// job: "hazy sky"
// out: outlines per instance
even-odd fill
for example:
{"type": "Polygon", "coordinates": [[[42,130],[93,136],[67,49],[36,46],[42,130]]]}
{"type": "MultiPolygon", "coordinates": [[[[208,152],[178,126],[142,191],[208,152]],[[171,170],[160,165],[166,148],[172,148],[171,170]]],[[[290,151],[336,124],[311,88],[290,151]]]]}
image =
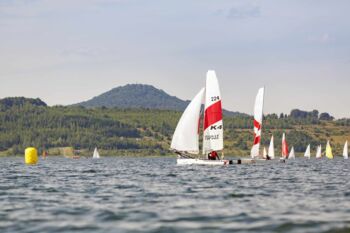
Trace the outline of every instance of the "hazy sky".
{"type": "Polygon", "coordinates": [[[0,98],[10,96],[39,97],[50,105],[61,104],[70,104],[89,99],[112,88],[129,83],[140,83],[151,84],[183,99],[191,99],[204,86],[206,70],[216,69],[221,87],[224,107],[231,110],[252,113],[255,96],[259,87],[266,85],[265,112],[287,112],[296,107],[306,110],[318,109],[329,112],[337,117],[350,117],[350,1],[344,0],[254,0],[195,0],[28,0],[0,0],[0,98]]]}

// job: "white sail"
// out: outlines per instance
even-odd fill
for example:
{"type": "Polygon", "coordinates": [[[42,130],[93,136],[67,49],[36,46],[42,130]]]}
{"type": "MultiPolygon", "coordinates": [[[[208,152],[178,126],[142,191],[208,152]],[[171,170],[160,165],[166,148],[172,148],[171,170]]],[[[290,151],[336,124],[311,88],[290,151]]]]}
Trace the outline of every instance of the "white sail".
{"type": "Polygon", "coordinates": [[[173,136],[171,144],[171,149],[182,152],[186,152],[194,154],[199,154],[199,129],[200,111],[204,96],[205,90],[203,87],[187,107],[181,117],[178,123],[173,136]]]}
{"type": "Polygon", "coordinates": [[[262,124],[263,116],[264,93],[264,88],[260,88],[258,91],[258,93],[255,100],[254,111],[254,141],[253,146],[251,150],[251,157],[254,158],[259,156],[259,151],[261,139],[262,124]]]}
{"type": "Polygon", "coordinates": [[[348,141],[346,141],[344,147],[343,151],[343,155],[344,159],[348,159],[348,141]]]}
{"type": "Polygon", "coordinates": [[[221,96],[218,82],[215,71],[210,70],[207,72],[206,83],[206,90],[205,105],[204,120],[203,143],[203,154],[213,151],[223,150],[223,130],[222,111],[222,107],[221,96]]]}
{"type": "Polygon", "coordinates": [[[267,151],[265,147],[264,146],[263,153],[263,158],[266,159],[268,154],[267,155],[267,151]]]}
{"type": "Polygon", "coordinates": [[[93,159],[99,159],[100,157],[99,153],[98,152],[96,146],[93,153],[93,159]]]}
{"type": "Polygon", "coordinates": [[[295,153],[294,148],[293,146],[288,157],[288,159],[295,159],[295,153]]]}
{"type": "Polygon", "coordinates": [[[272,135],[268,151],[268,154],[271,159],[274,159],[275,157],[274,142],[274,138],[272,135]]]}
{"type": "Polygon", "coordinates": [[[310,147],[310,143],[307,147],[307,148],[304,154],[304,157],[310,159],[311,155],[310,147]]]}
{"type": "Polygon", "coordinates": [[[317,147],[316,158],[321,158],[322,156],[322,146],[320,145],[317,147]]]}

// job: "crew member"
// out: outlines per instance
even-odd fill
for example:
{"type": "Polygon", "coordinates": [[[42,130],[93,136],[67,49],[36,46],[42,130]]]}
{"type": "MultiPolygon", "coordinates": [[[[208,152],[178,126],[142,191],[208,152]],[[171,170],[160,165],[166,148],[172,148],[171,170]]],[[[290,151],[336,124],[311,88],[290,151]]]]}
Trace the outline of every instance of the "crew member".
{"type": "Polygon", "coordinates": [[[208,154],[208,159],[211,160],[220,160],[217,152],[215,151],[213,151],[208,154]]]}

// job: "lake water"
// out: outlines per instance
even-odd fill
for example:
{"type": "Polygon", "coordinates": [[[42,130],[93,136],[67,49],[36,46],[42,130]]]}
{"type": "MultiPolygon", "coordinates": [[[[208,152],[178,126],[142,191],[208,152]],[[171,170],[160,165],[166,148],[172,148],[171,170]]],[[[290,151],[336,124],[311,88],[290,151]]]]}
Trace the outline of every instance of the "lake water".
{"type": "Polygon", "coordinates": [[[263,232],[350,232],[350,161],[338,159],[332,161],[324,160],[309,160],[299,159],[285,163],[254,165],[237,165],[212,167],[198,166],[177,166],[174,158],[103,158],[99,160],[85,159],[75,160],[57,157],[52,157],[41,161],[35,166],[25,166],[22,158],[0,158],[0,232],[144,232],[163,232],[167,233],[178,232],[263,232]]]}

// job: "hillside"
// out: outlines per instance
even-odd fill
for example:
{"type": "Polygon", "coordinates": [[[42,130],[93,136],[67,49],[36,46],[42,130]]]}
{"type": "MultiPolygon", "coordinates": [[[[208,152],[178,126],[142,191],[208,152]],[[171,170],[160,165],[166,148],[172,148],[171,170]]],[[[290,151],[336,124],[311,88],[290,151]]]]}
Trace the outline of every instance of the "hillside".
{"type": "MultiPolygon", "coordinates": [[[[154,86],[141,84],[129,84],[127,85],[115,88],[98,96],[94,97],[90,100],[75,104],[73,106],[82,106],[88,108],[104,107],[109,108],[137,109],[141,108],[146,109],[173,110],[178,111],[182,111],[186,108],[190,101],[185,101],[178,98],[174,96],[171,96],[162,90],[155,88],[154,86]]],[[[241,113],[224,110],[224,115],[235,115],[241,113]]]]}
{"type": "MultiPolygon", "coordinates": [[[[25,101],[18,99],[12,99],[12,104],[3,105],[9,101],[0,101],[0,154],[5,155],[23,154],[24,147],[35,146],[41,151],[45,149],[65,147],[72,147],[91,157],[93,147],[98,146],[102,155],[170,155],[169,147],[174,130],[181,115],[179,111],[166,110],[99,108],[85,108],[77,106],[66,107],[62,106],[47,107],[41,100],[31,101],[25,101]]],[[[282,133],[286,132],[289,145],[294,147],[297,152],[302,153],[310,142],[314,153],[315,147],[321,143],[324,149],[327,140],[331,140],[336,155],[340,155],[345,140],[350,140],[350,119],[334,120],[324,120],[316,115],[315,112],[305,114],[304,112],[293,110],[291,115],[283,115],[279,117],[275,114],[265,116],[263,131],[262,144],[267,146],[272,133],[275,137],[276,153],[280,150],[280,140],[282,133]]],[[[241,116],[224,116],[225,155],[248,156],[253,142],[252,117],[239,115],[241,116]]]]}

